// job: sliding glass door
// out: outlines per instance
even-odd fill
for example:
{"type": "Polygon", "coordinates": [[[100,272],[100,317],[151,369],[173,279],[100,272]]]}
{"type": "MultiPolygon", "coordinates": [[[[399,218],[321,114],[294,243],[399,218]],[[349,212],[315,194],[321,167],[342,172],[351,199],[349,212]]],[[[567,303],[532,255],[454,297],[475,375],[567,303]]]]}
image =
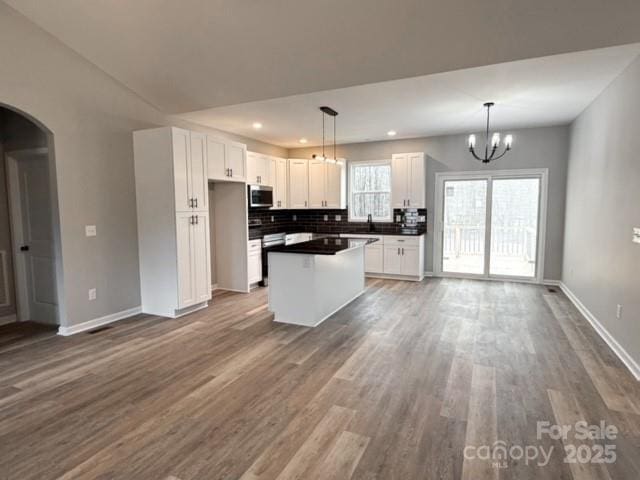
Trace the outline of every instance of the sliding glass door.
{"type": "Polygon", "coordinates": [[[532,280],[539,278],[541,212],[546,188],[546,172],[517,174],[501,172],[497,173],[441,175],[437,181],[438,194],[437,209],[440,221],[435,254],[436,270],[445,275],[532,280]]]}
{"type": "Polygon", "coordinates": [[[452,273],[482,275],[485,270],[485,252],[487,192],[488,181],[485,179],[471,180],[448,180],[444,182],[443,252],[442,256],[443,272],[452,273]]]}
{"type": "Polygon", "coordinates": [[[536,276],[537,245],[539,220],[540,178],[512,178],[510,179],[496,179],[492,181],[490,265],[489,270],[490,275],[524,278],[532,278],[536,276]]]}

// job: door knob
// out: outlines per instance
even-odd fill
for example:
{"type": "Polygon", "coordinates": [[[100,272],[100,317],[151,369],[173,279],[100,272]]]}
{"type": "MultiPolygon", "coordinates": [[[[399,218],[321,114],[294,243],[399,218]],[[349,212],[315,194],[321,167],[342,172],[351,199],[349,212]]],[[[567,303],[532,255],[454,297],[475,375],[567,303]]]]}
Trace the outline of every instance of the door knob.
{"type": "Polygon", "coordinates": [[[30,250],[28,249],[30,249],[28,245],[24,245],[20,247],[20,251],[21,251],[25,252],[30,250]]]}

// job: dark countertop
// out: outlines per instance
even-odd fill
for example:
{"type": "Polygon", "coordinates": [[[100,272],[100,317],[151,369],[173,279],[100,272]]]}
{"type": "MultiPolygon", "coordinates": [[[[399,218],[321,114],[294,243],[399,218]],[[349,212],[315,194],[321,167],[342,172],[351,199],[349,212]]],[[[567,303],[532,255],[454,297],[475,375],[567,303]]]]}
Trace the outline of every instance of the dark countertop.
{"type": "Polygon", "coordinates": [[[320,255],[335,255],[357,247],[361,247],[378,241],[374,238],[356,238],[344,237],[340,238],[334,237],[326,237],[289,245],[285,245],[271,248],[268,252],[290,253],[297,254],[320,255]]]}
{"type": "Polygon", "coordinates": [[[365,229],[354,228],[346,229],[332,229],[329,231],[314,231],[316,228],[308,228],[302,227],[293,229],[249,227],[249,240],[261,239],[265,234],[285,232],[286,234],[305,233],[313,233],[316,235],[335,235],[345,234],[381,236],[386,235],[409,236],[418,236],[426,234],[426,226],[421,226],[416,229],[404,229],[399,227],[393,231],[386,229],[383,231],[376,231],[370,232],[365,229]]]}

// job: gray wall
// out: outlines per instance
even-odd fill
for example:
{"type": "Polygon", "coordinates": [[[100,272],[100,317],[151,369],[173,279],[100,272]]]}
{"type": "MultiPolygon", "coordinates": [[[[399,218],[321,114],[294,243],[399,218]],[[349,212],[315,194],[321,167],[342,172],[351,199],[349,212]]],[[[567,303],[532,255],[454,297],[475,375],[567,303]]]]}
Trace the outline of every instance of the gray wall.
{"type": "MultiPolygon", "coordinates": [[[[64,325],[69,326],[135,307],[140,304],[135,187],[133,161],[132,130],[164,125],[173,125],[213,132],[159,112],[123,86],[0,1],[0,105],[9,105],[35,118],[53,134],[55,157],[55,178],[57,183],[62,251],[63,297],[61,303],[64,325]],[[98,236],[90,239],[84,236],[84,224],[97,224],[98,236]],[[87,292],[90,287],[97,287],[97,300],[89,302],[87,292]]],[[[251,140],[246,142],[251,150],[285,157],[287,150],[251,140]]],[[[233,139],[244,140],[236,136],[225,135],[233,139]]]]}
{"type": "Polygon", "coordinates": [[[640,267],[640,245],[631,242],[633,226],[640,226],[640,58],[638,58],[580,115],[571,127],[563,281],[569,288],[636,361],[640,364],[640,288],[637,283],[640,267]],[[616,304],[623,305],[622,319],[616,319],[616,304]]]}
{"type": "MultiPolygon", "coordinates": [[[[548,214],[545,259],[545,279],[559,280],[561,278],[568,146],[569,131],[567,126],[550,127],[515,130],[510,131],[514,136],[514,149],[502,159],[485,166],[472,158],[466,147],[466,135],[458,135],[342,145],[338,146],[337,155],[350,161],[384,159],[391,158],[392,153],[425,152],[427,156],[426,176],[427,208],[426,271],[433,271],[433,247],[435,184],[435,173],[441,172],[471,171],[538,168],[549,168],[548,214]]],[[[300,149],[289,150],[289,158],[308,158],[320,149],[316,147],[300,149]]]]}

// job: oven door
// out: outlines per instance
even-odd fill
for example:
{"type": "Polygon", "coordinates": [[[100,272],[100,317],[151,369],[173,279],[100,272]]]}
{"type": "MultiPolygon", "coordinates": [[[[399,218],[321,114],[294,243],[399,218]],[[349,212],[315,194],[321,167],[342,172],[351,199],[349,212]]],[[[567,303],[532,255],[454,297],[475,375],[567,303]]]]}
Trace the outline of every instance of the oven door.
{"type": "Polygon", "coordinates": [[[248,185],[248,200],[250,208],[269,208],[273,206],[273,188],[268,186],[256,185],[248,185]]]}

